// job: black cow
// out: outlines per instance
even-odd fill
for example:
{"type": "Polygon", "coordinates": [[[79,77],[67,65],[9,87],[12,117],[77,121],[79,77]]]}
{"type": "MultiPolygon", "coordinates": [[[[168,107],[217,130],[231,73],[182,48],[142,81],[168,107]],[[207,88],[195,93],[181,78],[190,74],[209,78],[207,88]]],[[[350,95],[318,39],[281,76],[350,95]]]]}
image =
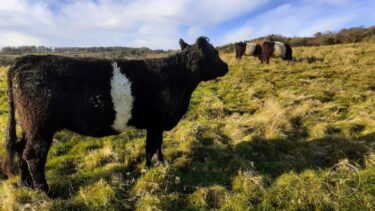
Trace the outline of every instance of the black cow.
{"type": "Polygon", "coordinates": [[[55,132],[63,129],[67,129],[87,136],[100,137],[116,134],[130,127],[147,130],[146,147],[146,166],[150,167],[152,157],[156,153],[159,161],[163,161],[162,147],[163,131],[168,131],[175,127],[187,110],[192,93],[200,82],[211,80],[225,75],[228,71],[228,66],[220,58],[218,52],[208,41],[206,37],[199,37],[194,45],[190,46],[181,39],[180,43],[182,51],[166,58],[139,60],[119,60],[115,62],[103,59],[83,58],[72,58],[48,55],[44,56],[27,56],[20,58],[8,73],[9,117],[6,142],[7,157],[3,168],[5,172],[11,173],[14,157],[19,157],[19,161],[21,185],[37,188],[47,192],[49,188],[45,177],[45,165],[48,152],[55,132]],[[15,112],[19,113],[19,121],[22,131],[22,136],[17,141],[16,132],[15,112]]]}
{"type": "Polygon", "coordinates": [[[241,59],[242,57],[245,53],[246,47],[246,43],[242,42],[238,42],[240,43],[236,43],[235,46],[235,58],[237,59],[241,59]]]}

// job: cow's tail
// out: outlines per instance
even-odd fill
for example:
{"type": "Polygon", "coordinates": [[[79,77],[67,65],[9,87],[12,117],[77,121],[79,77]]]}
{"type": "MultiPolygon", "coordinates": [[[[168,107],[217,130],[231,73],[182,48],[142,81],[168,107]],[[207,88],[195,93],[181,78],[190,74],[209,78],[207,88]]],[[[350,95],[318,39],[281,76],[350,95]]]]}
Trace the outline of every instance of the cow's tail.
{"type": "Polygon", "coordinates": [[[9,113],[8,120],[8,124],[6,132],[6,139],[5,143],[6,155],[2,168],[3,168],[3,172],[7,175],[14,174],[15,172],[15,167],[14,162],[16,151],[17,138],[16,133],[15,107],[14,103],[12,87],[13,73],[13,68],[11,68],[8,72],[7,78],[8,92],[9,113]]]}

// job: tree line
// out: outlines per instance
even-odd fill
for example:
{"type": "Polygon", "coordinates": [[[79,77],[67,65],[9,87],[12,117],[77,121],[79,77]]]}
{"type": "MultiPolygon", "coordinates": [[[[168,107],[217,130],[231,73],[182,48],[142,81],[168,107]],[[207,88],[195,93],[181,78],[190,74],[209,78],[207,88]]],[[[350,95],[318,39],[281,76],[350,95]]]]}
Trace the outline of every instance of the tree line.
{"type": "MultiPolygon", "coordinates": [[[[332,45],[337,44],[352,43],[370,41],[375,41],[375,26],[368,27],[364,27],[360,26],[360,27],[345,28],[337,32],[330,32],[332,31],[324,32],[320,32],[316,33],[311,37],[289,37],[278,34],[273,34],[266,36],[244,41],[245,42],[252,42],[261,43],[266,40],[271,41],[279,41],[287,43],[294,47],[301,46],[311,46],[332,45]]],[[[236,43],[232,43],[219,47],[222,50],[226,52],[232,52],[236,43]]]]}
{"type": "Polygon", "coordinates": [[[34,53],[89,53],[101,53],[105,52],[112,53],[117,53],[121,54],[125,56],[139,56],[152,53],[164,53],[169,51],[159,50],[152,50],[148,48],[143,47],[143,48],[118,47],[57,47],[35,46],[26,46],[14,47],[9,46],[1,48],[1,52],[4,54],[11,54],[34,53]]]}
{"type": "MultiPolygon", "coordinates": [[[[278,34],[274,34],[245,41],[246,42],[255,42],[260,43],[266,40],[273,41],[279,41],[287,43],[294,47],[299,46],[313,46],[328,45],[369,41],[375,41],[375,26],[367,27],[359,27],[345,28],[337,32],[320,32],[316,33],[311,37],[289,37],[278,34]]],[[[148,48],[112,47],[57,47],[35,46],[28,46],[12,47],[8,46],[1,49],[1,54],[6,55],[13,55],[28,53],[26,54],[33,53],[110,53],[117,56],[115,57],[139,57],[150,54],[158,54],[169,53],[172,51],[158,50],[152,50],[148,48]]],[[[232,43],[219,47],[219,49],[225,52],[232,52],[236,43],[232,43]]]]}

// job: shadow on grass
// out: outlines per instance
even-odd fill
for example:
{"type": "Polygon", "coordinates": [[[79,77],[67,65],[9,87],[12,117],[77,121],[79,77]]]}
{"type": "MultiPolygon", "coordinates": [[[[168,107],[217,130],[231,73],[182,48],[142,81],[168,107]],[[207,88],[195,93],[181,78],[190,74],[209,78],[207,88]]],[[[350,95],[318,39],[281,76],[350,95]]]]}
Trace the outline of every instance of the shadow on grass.
{"type": "MultiPolygon", "coordinates": [[[[204,129],[196,133],[196,141],[191,146],[189,154],[181,154],[173,158],[169,170],[173,177],[179,177],[181,184],[167,192],[177,192],[181,194],[189,194],[195,191],[197,187],[206,187],[216,185],[220,185],[230,190],[233,177],[240,171],[253,170],[266,177],[275,178],[290,171],[299,172],[309,169],[329,169],[340,160],[346,159],[359,166],[363,166],[365,157],[372,149],[370,144],[375,142],[375,134],[372,134],[351,139],[341,137],[337,135],[329,135],[320,139],[306,141],[308,133],[301,119],[292,119],[293,130],[283,139],[266,139],[262,137],[253,137],[251,141],[243,141],[234,145],[231,139],[220,131],[208,132],[204,129]],[[180,159],[184,159],[183,164],[178,164],[180,159]]],[[[77,196],[80,190],[103,179],[112,185],[113,176],[119,176],[122,184],[128,184],[128,186],[118,188],[114,185],[117,198],[125,199],[134,197],[131,192],[134,187],[134,183],[127,182],[131,180],[138,181],[142,175],[136,166],[144,161],[144,154],[140,153],[132,162],[127,165],[120,163],[114,165],[106,164],[101,168],[93,170],[77,171],[77,167],[74,161],[67,160],[49,173],[48,177],[51,188],[57,198],[68,199],[77,196]]],[[[133,207],[135,202],[131,202],[129,206],[133,207]]],[[[72,205],[77,207],[81,205],[72,205]]]]}
{"type": "MultiPolygon", "coordinates": [[[[219,185],[230,188],[233,177],[237,175],[239,171],[255,171],[264,176],[270,178],[276,178],[285,173],[293,171],[298,173],[309,169],[318,170],[326,170],[331,168],[341,160],[346,159],[351,163],[359,167],[363,167],[365,163],[365,157],[373,150],[371,144],[375,142],[375,134],[368,135],[350,139],[337,135],[328,135],[322,138],[313,140],[308,140],[304,138],[308,135],[306,130],[301,124],[297,124],[292,132],[289,133],[285,139],[267,139],[260,137],[255,137],[250,141],[243,141],[233,146],[227,144],[223,141],[213,140],[211,143],[204,139],[198,139],[198,144],[192,147],[191,152],[187,159],[190,160],[189,165],[182,167],[177,167],[177,173],[187,187],[205,187],[215,185],[219,185]]],[[[191,193],[195,188],[185,189],[185,193],[191,193]]]]}
{"type": "MultiPolygon", "coordinates": [[[[74,166],[72,162],[67,162],[67,167],[62,170],[60,168],[49,175],[50,188],[56,198],[68,199],[76,194],[81,188],[94,184],[100,180],[105,179],[103,180],[111,182],[114,176],[124,182],[129,182],[126,180],[136,180],[141,174],[136,169],[136,165],[142,160],[142,156],[140,156],[134,160],[134,161],[127,165],[119,163],[106,165],[102,166],[102,167],[90,170],[79,171],[75,170],[79,167],[74,166]]],[[[125,192],[129,191],[128,189],[124,189],[121,191],[125,192]]],[[[119,191],[115,194],[125,194],[119,191]]]]}
{"type": "Polygon", "coordinates": [[[324,60],[324,58],[321,58],[313,56],[310,56],[308,57],[294,58],[293,61],[298,62],[306,62],[310,64],[312,63],[319,62],[323,62],[324,60]]]}

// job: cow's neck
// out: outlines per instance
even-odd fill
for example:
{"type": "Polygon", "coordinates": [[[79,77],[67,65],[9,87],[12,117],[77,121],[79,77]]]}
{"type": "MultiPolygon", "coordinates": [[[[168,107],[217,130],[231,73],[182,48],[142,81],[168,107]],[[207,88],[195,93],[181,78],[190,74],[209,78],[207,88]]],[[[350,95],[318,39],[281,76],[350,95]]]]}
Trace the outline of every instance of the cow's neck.
{"type": "Polygon", "coordinates": [[[152,66],[151,68],[155,70],[160,71],[161,75],[173,79],[177,79],[181,80],[180,82],[184,84],[190,86],[188,88],[194,89],[200,82],[200,78],[197,72],[198,66],[198,62],[199,58],[193,60],[192,57],[197,56],[195,52],[181,52],[174,55],[164,58],[156,59],[148,64],[152,66]]]}

